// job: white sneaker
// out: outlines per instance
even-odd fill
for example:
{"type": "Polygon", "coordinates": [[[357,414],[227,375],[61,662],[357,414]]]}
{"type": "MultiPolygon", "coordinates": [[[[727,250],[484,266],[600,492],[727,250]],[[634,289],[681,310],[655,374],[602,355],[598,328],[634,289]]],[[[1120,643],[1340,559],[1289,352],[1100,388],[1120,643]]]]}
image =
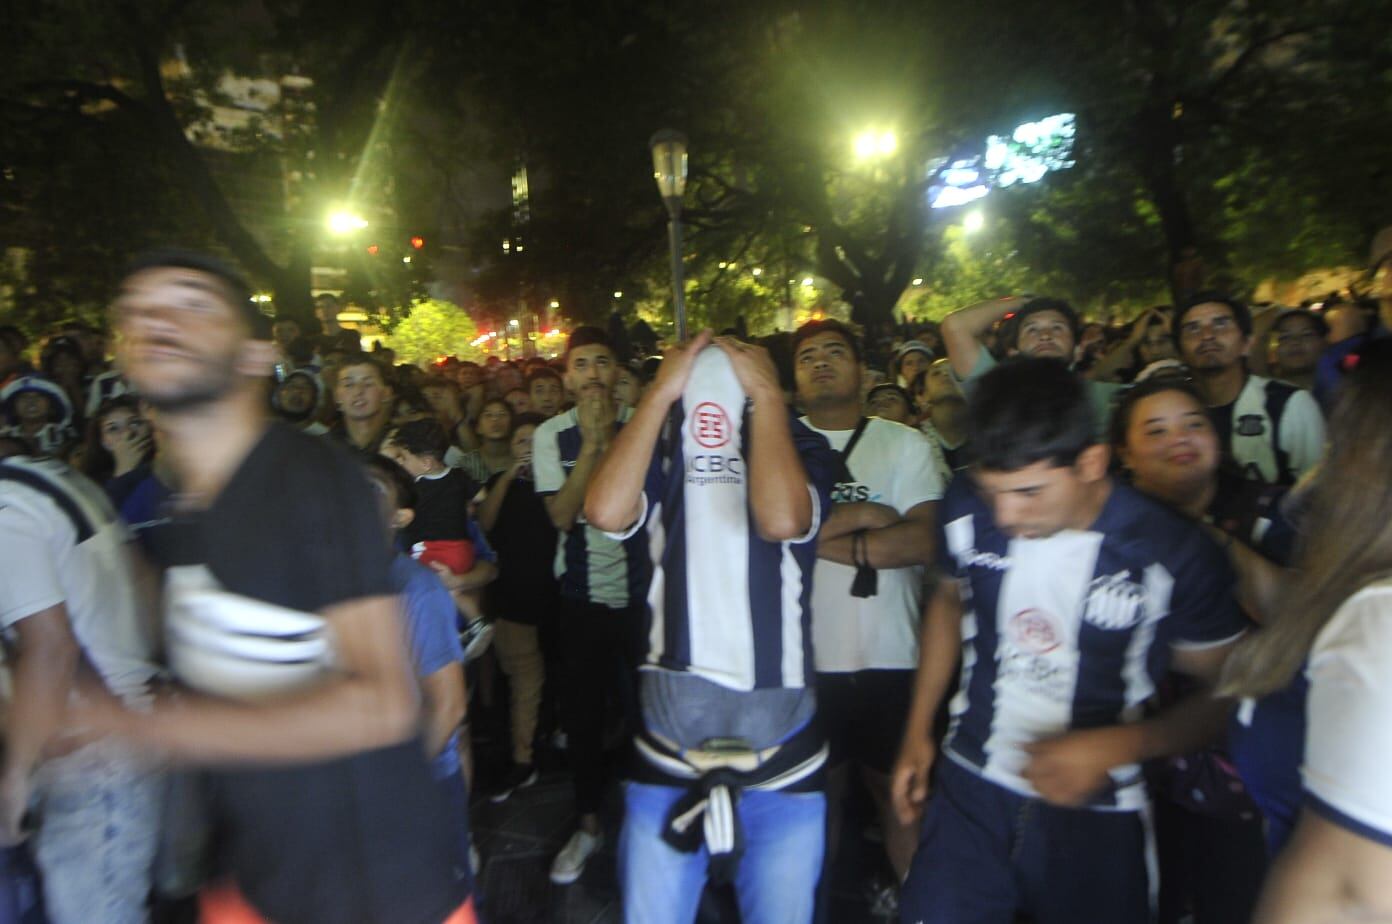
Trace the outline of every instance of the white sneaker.
{"type": "Polygon", "coordinates": [[[603,835],[592,835],[583,830],[577,830],[558,854],[550,870],[550,878],[553,883],[560,885],[568,885],[578,880],[582,874],[588,860],[603,845],[603,835]]]}

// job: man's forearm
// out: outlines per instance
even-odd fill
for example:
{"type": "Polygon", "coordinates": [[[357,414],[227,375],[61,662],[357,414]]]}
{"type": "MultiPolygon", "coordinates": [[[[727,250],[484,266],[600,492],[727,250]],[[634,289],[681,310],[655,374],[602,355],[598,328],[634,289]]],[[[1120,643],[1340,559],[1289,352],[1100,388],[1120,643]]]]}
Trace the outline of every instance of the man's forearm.
{"type": "Polygon", "coordinates": [[[943,319],[940,329],[953,371],[961,379],[970,375],[977,361],[984,335],[993,325],[1022,304],[1020,299],[1008,298],[981,302],[952,313],[943,319]]]}
{"type": "Polygon", "coordinates": [[[459,580],[451,589],[455,591],[468,591],[477,589],[485,586],[496,579],[498,571],[496,564],[490,561],[482,560],[477,560],[469,571],[459,576],[459,580]]]}
{"type": "Polygon", "coordinates": [[[1230,699],[1216,699],[1209,690],[1188,697],[1156,716],[1134,724],[1135,740],[1135,762],[1143,762],[1159,758],[1193,753],[1216,744],[1222,740],[1236,703],[1230,699]]]}
{"type": "Polygon", "coordinates": [[[492,488],[488,491],[483,502],[479,507],[478,516],[479,523],[486,532],[491,532],[496,525],[504,500],[514,481],[514,469],[510,468],[494,484],[492,488]]]}
{"type": "Polygon", "coordinates": [[[585,441],[582,445],[575,464],[559,490],[553,495],[546,499],[546,505],[554,525],[561,531],[568,531],[573,527],[582,508],[588,483],[598,461],[600,453],[598,447],[585,441]]]}
{"type": "Polygon", "coordinates": [[[919,660],[914,682],[913,696],[904,734],[906,740],[915,735],[926,737],[930,735],[935,717],[954,676],[961,645],[961,606],[955,581],[946,578],[939,585],[925,612],[920,639],[919,660]]]}
{"type": "Polygon", "coordinates": [[[12,676],[14,691],[7,720],[5,758],[1,776],[27,776],[39,762],[44,746],[61,727],[69,695],[74,686],[79,650],[76,642],[67,628],[65,607],[60,605],[20,621],[18,628],[20,654],[12,676]]]}
{"type": "MultiPolygon", "coordinates": [[[[911,520],[903,520],[898,523],[877,529],[867,529],[865,533],[865,557],[870,567],[877,569],[893,569],[926,564],[934,555],[934,539],[931,529],[922,523],[911,520]]],[[[847,565],[856,565],[851,553],[853,538],[850,534],[819,542],[817,557],[847,565]]]]}
{"type": "Polygon", "coordinates": [[[240,704],[191,695],[146,714],[126,713],[104,731],[112,731],[160,751],[177,761],[198,764],[292,764],[321,761],[385,747],[410,739],[416,732],[420,706],[408,690],[384,699],[378,686],[352,677],[328,682],[309,692],[273,701],[264,706],[240,704]]]}
{"type": "Polygon", "coordinates": [[[805,535],[812,528],[813,510],[807,475],[792,439],[787,410],[781,393],[767,392],[753,396],[751,443],[749,450],[749,495],[758,532],[767,541],[789,541],[805,535]]]}
{"type": "Polygon", "coordinates": [[[602,464],[595,469],[584,495],[584,507],[587,520],[601,530],[619,532],[631,526],[638,515],[643,487],[656,445],[672,403],[650,393],[641,399],[633,415],[616,436],[602,464]]]}
{"type": "Polygon", "coordinates": [[[878,529],[897,524],[902,518],[894,508],[876,502],[865,501],[834,504],[829,514],[824,516],[819,538],[822,542],[842,537],[861,529],[878,529]]]}

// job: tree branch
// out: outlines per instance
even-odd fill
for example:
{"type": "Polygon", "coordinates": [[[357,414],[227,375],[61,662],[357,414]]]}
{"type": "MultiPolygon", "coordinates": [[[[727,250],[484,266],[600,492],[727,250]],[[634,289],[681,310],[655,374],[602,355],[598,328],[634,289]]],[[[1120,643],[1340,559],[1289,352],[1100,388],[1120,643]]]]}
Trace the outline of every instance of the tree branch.
{"type": "Polygon", "coordinates": [[[1226,86],[1268,49],[1275,44],[1289,38],[1314,32],[1324,27],[1317,25],[1303,25],[1284,29],[1255,40],[1237,56],[1237,58],[1202,91],[1196,95],[1202,99],[1216,100],[1226,86]]]}

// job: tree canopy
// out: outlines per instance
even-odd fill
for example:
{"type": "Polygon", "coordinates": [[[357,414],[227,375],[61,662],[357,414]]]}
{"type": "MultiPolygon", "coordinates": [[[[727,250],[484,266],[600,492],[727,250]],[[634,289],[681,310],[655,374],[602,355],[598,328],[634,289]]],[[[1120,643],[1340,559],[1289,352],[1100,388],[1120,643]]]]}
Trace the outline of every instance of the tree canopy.
{"type": "Polygon", "coordinates": [[[1177,295],[1200,275],[1243,292],[1263,279],[1358,261],[1367,238],[1388,221],[1392,7],[1350,0],[971,0],[709,0],[701,4],[521,0],[508,4],[299,0],[161,0],[144,4],[21,0],[0,45],[8,65],[0,79],[0,221],[16,254],[3,272],[8,313],[29,326],[100,306],[123,260],[148,244],[176,240],[226,251],[288,312],[306,312],[315,266],[335,268],[332,285],[389,322],[434,286],[488,325],[555,304],[573,321],[670,317],[664,210],[652,182],[646,141],[656,128],[677,127],[691,138],[691,178],[685,201],[687,298],[694,322],[768,330],[839,305],[870,326],[899,314],[933,316],[978,296],[1023,288],[1056,293],[1092,309],[1129,308],[1177,295]],[[1059,112],[1077,113],[1073,166],[959,209],[929,209],[928,193],[944,166],[1021,123],[1059,112]],[[323,217],[337,202],[363,213],[369,228],[331,240],[323,217]],[[508,196],[507,177],[525,178],[525,196],[508,196]],[[980,210],[982,229],[964,230],[965,211],[980,210]],[[864,136],[893,140],[860,150],[864,136]]]}

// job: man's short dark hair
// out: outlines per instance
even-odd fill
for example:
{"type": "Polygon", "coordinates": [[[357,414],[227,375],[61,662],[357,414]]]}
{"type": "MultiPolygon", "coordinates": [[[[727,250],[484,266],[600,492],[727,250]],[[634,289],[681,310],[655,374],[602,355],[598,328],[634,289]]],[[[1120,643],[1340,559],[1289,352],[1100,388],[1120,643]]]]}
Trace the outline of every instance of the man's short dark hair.
{"type": "Polygon", "coordinates": [[[1228,306],[1243,336],[1249,336],[1254,328],[1249,307],[1238,298],[1219,291],[1210,290],[1196,293],[1181,303],[1174,315],[1172,327],[1172,335],[1176,342],[1179,342],[1185,317],[1192,309],[1202,304],[1214,303],[1228,306]]]}
{"type": "Polygon", "coordinates": [[[852,327],[834,318],[809,321],[799,327],[793,335],[791,353],[794,360],[801,345],[806,340],[823,333],[832,333],[841,337],[848,345],[855,361],[859,363],[862,358],[862,350],[859,336],[852,327]]]}
{"type": "Polygon", "coordinates": [[[1053,466],[1072,465],[1082,451],[1095,443],[1092,407],[1083,380],[1055,359],[1022,357],[1009,359],[980,378],[968,403],[968,438],[975,464],[982,469],[1005,472],[1016,471],[1043,461],[1053,466]]]}
{"type": "Polygon", "coordinates": [[[1069,327],[1075,344],[1079,341],[1082,323],[1078,313],[1068,302],[1061,299],[1045,297],[1037,297],[1027,302],[1011,317],[1003,328],[1003,342],[1008,349],[1018,349],[1018,338],[1024,322],[1029,316],[1046,311],[1056,312],[1064,318],[1069,327]]]}
{"type": "Polygon", "coordinates": [[[459,385],[457,381],[447,376],[438,374],[433,374],[426,377],[419,385],[419,389],[423,391],[430,388],[443,388],[456,393],[459,393],[459,385]]]}
{"type": "Polygon", "coordinates": [[[1273,332],[1279,328],[1288,320],[1292,318],[1301,318],[1315,330],[1322,338],[1328,336],[1329,328],[1327,321],[1317,313],[1309,309],[1303,308],[1292,308],[1280,312],[1271,328],[1273,332]]]}
{"type": "Polygon", "coordinates": [[[366,366],[373,368],[383,384],[390,387],[394,387],[395,379],[391,370],[379,360],[366,353],[359,352],[348,355],[339,365],[340,377],[343,371],[351,367],[366,366]]]}
{"type": "Polygon", "coordinates": [[[610,339],[604,330],[596,326],[582,325],[574,329],[569,337],[565,354],[565,362],[568,367],[570,353],[579,348],[592,345],[603,345],[613,354],[614,350],[610,339]]]}
{"type": "Polygon", "coordinates": [[[433,457],[442,461],[450,446],[450,439],[443,426],[433,417],[406,422],[392,429],[386,440],[415,455],[433,457]]]}
{"type": "Polygon", "coordinates": [[[253,339],[270,339],[271,319],[261,312],[251,300],[251,289],[244,276],[229,263],[213,255],[179,248],[161,248],[140,253],[128,263],[124,273],[125,277],[152,269],[182,269],[195,271],[214,277],[221,285],[229,305],[242,314],[251,328],[253,339]]]}
{"type": "Polygon", "coordinates": [[[404,509],[415,510],[419,501],[413,480],[407,471],[393,460],[380,455],[374,455],[365,459],[364,463],[368,476],[377,480],[390,490],[395,509],[400,510],[404,509]]]}
{"type": "Polygon", "coordinates": [[[526,376],[525,381],[527,390],[529,393],[534,382],[545,380],[553,380],[563,385],[563,377],[553,369],[549,367],[543,366],[531,370],[526,376]]]}
{"type": "Polygon", "coordinates": [[[509,440],[522,426],[530,426],[537,427],[544,423],[548,419],[539,413],[531,412],[527,412],[513,415],[509,431],[509,440]]]}
{"type": "MultiPolygon", "coordinates": [[[[866,403],[868,404],[881,392],[892,392],[902,399],[909,410],[915,409],[915,403],[907,390],[896,383],[885,382],[872,387],[866,395],[866,403]]],[[[926,376],[926,373],[919,373],[919,376],[926,376]]]]}

